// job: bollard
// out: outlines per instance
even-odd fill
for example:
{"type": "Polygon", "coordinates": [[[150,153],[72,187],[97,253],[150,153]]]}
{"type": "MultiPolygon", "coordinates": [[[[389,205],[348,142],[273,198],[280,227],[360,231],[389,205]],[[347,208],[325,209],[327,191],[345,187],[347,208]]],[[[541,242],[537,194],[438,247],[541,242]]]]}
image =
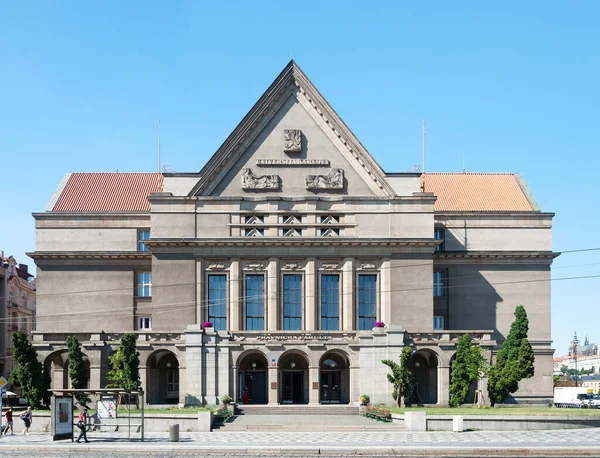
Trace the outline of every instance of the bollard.
{"type": "Polygon", "coordinates": [[[178,442],[179,440],[179,424],[171,424],[169,428],[169,441],[172,442],[178,442]]]}

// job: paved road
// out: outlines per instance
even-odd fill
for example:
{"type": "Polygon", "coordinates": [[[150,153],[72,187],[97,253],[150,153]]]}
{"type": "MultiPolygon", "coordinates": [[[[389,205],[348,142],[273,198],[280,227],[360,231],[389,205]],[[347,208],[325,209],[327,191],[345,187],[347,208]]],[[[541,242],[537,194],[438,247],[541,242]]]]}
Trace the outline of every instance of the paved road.
{"type": "Polygon", "coordinates": [[[0,438],[0,457],[69,458],[156,457],[177,457],[206,456],[210,457],[239,456],[336,456],[399,456],[526,456],[530,458],[538,456],[568,457],[575,456],[600,456],[600,427],[574,430],[493,432],[467,432],[461,433],[441,432],[256,432],[182,433],[180,442],[170,443],[166,433],[151,433],[144,443],[133,443],[106,433],[89,433],[90,444],[78,444],[67,441],[53,442],[48,434],[19,435],[0,438]]]}

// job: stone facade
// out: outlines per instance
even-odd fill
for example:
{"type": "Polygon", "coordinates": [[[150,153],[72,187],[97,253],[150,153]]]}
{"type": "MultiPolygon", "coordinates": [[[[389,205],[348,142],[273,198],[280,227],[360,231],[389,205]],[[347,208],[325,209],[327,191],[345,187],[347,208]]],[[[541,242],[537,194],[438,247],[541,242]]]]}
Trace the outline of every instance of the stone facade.
{"type": "MultiPolygon", "coordinates": [[[[273,404],[300,403],[357,403],[361,394],[368,394],[373,403],[394,403],[382,359],[397,359],[404,345],[414,348],[412,364],[418,378],[413,397],[423,404],[447,404],[451,363],[459,336],[468,331],[491,358],[508,332],[516,305],[523,303],[530,317],[530,338],[536,354],[536,377],[523,382],[513,399],[520,402],[537,402],[552,396],[552,355],[550,329],[550,282],[552,214],[541,212],[521,178],[509,177],[526,208],[457,210],[436,207],[443,196],[427,191],[427,174],[386,174],[292,61],[198,174],[163,174],[160,188],[146,196],[151,209],[135,208],[87,212],[76,203],[68,207],[63,198],[74,177],[63,180],[47,212],[35,214],[37,235],[35,254],[40,292],[38,330],[33,339],[46,364],[52,365],[54,387],[69,385],[65,373],[65,337],[74,332],[80,337],[89,363],[92,387],[105,387],[108,357],[124,332],[137,332],[143,384],[149,403],[216,403],[224,393],[241,402],[248,389],[248,402],[273,404]]],[[[126,200],[117,192],[106,199],[111,204],[126,200]]],[[[81,190],[80,202],[91,198],[81,190]]],[[[461,173],[460,180],[474,178],[461,173]]]]}

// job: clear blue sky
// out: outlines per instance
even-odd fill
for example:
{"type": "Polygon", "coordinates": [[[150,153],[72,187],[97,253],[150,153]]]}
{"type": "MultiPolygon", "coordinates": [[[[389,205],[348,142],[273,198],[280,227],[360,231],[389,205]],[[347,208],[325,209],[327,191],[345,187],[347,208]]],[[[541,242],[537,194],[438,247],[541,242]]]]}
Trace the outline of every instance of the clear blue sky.
{"type": "MultiPolygon", "coordinates": [[[[420,162],[421,119],[427,120],[427,171],[461,171],[463,152],[467,172],[522,172],[544,211],[554,212],[554,251],[599,247],[598,185],[600,104],[600,42],[597,32],[600,2],[501,2],[352,2],[346,1],[264,2],[131,1],[63,2],[4,2],[0,16],[0,165],[3,179],[1,206],[0,249],[33,267],[33,262],[24,253],[34,250],[34,223],[31,213],[43,211],[64,173],[78,171],[115,171],[156,171],[156,119],[161,118],[162,162],[181,172],[198,171],[291,58],[291,55],[386,171],[406,171],[420,162]]],[[[553,281],[553,336],[558,355],[565,354],[574,329],[600,344],[597,311],[600,278],[553,281]]],[[[560,256],[554,265],[554,278],[600,275],[600,250],[560,256]]]]}

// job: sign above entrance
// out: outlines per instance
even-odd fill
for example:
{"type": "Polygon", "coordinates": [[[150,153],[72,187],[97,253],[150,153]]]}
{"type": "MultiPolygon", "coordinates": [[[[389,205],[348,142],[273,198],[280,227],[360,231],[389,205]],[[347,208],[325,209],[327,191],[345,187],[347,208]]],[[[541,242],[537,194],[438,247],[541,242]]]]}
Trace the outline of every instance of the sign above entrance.
{"type": "Polygon", "coordinates": [[[257,340],[272,341],[307,341],[312,340],[323,341],[332,340],[332,336],[328,334],[320,333],[306,333],[292,334],[270,333],[260,333],[256,338],[257,340]]]}
{"type": "Polygon", "coordinates": [[[329,166],[331,162],[327,159],[257,159],[256,164],[258,166],[279,166],[283,165],[290,166],[304,166],[308,167],[313,166],[329,166]]]}

